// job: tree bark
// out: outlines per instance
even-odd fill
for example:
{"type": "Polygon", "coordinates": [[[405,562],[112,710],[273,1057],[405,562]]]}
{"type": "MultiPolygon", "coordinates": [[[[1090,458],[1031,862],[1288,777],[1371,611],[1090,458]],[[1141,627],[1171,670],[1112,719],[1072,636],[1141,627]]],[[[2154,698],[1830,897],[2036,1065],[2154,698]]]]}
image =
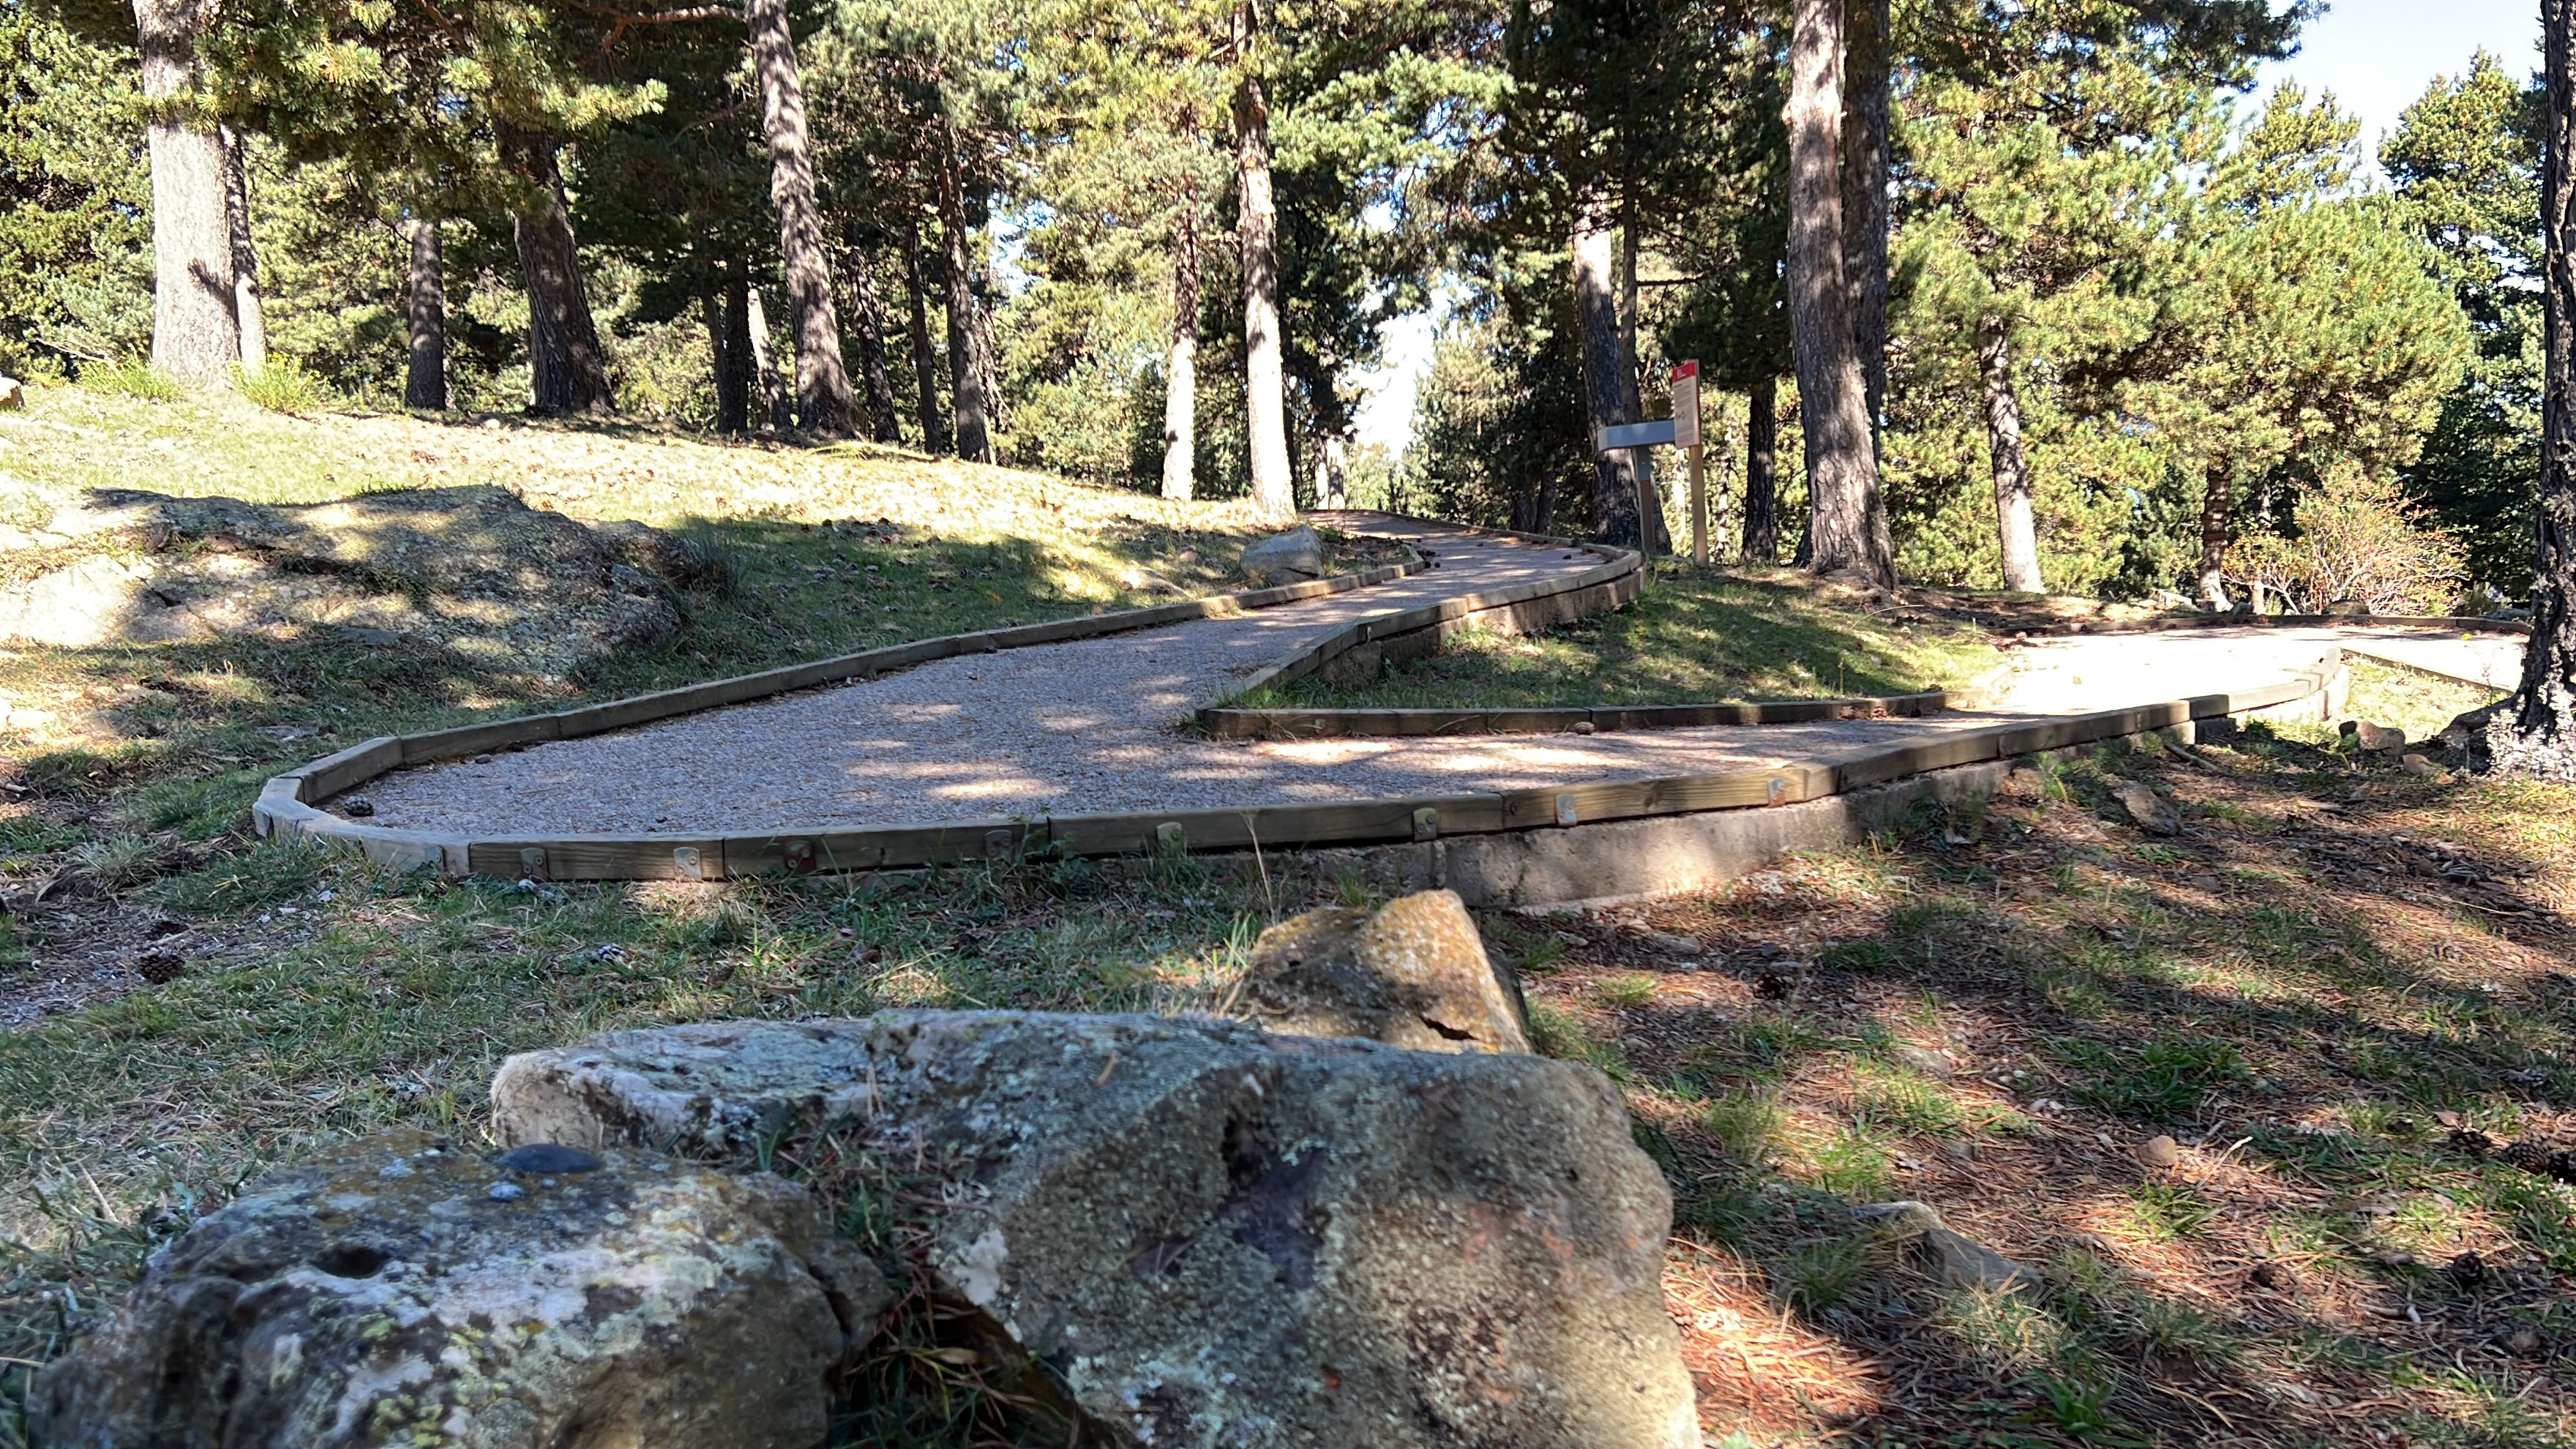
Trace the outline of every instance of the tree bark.
{"type": "Polygon", "coordinates": [[[761,288],[747,286],[744,299],[746,349],[751,397],[756,400],[760,414],[766,418],[764,432],[785,431],[793,425],[790,398],[777,370],[772,344],[773,333],[766,312],[761,288]]]}
{"type": "Polygon", "coordinates": [[[1746,438],[1746,491],[1742,553],[1744,560],[1768,564],[1777,562],[1777,380],[1769,376],[1756,379],[1748,391],[1746,438]]]}
{"type": "Polygon", "coordinates": [[[900,444],[901,426],[887,365],[884,309],[871,264],[866,252],[853,248],[850,283],[858,329],[858,343],[874,440],[881,443],[900,444]]]}
{"type": "Polygon", "coordinates": [[[442,243],[437,219],[417,213],[409,224],[410,259],[406,280],[408,351],[405,397],[406,407],[430,411],[445,411],[449,404],[446,358],[442,243]]]}
{"type": "Polygon", "coordinates": [[[2204,506],[2201,521],[2201,547],[2198,570],[2198,586],[2205,602],[2219,610],[2233,606],[2223,581],[2223,562],[2233,519],[2233,477],[2224,465],[2214,462],[2206,465],[2204,506]]]}
{"type": "Polygon", "coordinates": [[[1238,240],[1243,278],[1247,405],[1252,499],[1259,517],[1282,522],[1295,516],[1294,477],[1287,444],[1275,207],[1270,170],[1269,112],[1254,53],[1257,20],[1250,0],[1243,0],[1234,17],[1234,39],[1241,75],[1234,100],[1238,150],[1238,240]]]}
{"type": "Polygon", "coordinates": [[[2576,179],[2576,34],[2576,0],[2543,0],[2545,114],[2542,225],[2544,236],[2545,393],[2536,537],[2532,628],[2519,689],[2492,719],[2487,742],[2498,769],[2560,780],[2576,780],[2576,412],[2576,332],[2576,179]]]}
{"type": "Polygon", "coordinates": [[[751,430],[752,371],[749,320],[749,289],[740,262],[728,264],[720,301],[708,299],[708,322],[713,358],[718,432],[743,436],[751,430]]]}
{"type": "MultiPolygon", "coordinates": [[[[1637,422],[1645,420],[1639,350],[1640,302],[1638,278],[1639,237],[1633,190],[1622,190],[1619,265],[1620,309],[1620,352],[1623,422],[1637,422]]],[[[1670,536],[1664,520],[1663,498],[1655,480],[1652,450],[1634,449],[1638,494],[1644,513],[1643,534],[1653,540],[1652,551],[1670,553],[1670,536]]]]}
{"type": "Polygon", "coordinates": [[[1201,304],[1201,264],[1198,210],[1195,196],[1185,204],[1173,242],[1171,286],[1173,314],[1168,335],[1161,497],[1172,500],[1190,500],[1194,494],[1196,365],[1201,304]]]}
{"type": "Polygon", "coordinates": [[[1891,20],[1889,0],[1846,0],[1848,25],[1842,155],[1843,253],[1854,343],[1862,361],[1867,411],[1875,438],[1884,413],[1887,370],[1890,222],[1887,191],[1891,163],[1890,108],[1891,20]]]}
{"type": "Polygon", "coordinates": [[[225,152],[226,216],[232,262],[232,286],[242,370],[246,376],[256,375],[266,368],[267,346],[255,243],[252,235],[247,176],[247,145],[228,125],[217,130],[225,152]]]}
{"type": "Polygon", "coordinates": [[[2045,591],[2036,548],[2035,520],[2020,410],[2012,377],[2008,335],[2001,318],[1989,316],[1981,320],[1979,356],[2004,587],[2010,591],[2034,593],[2045,591]]]}
{"type": "Polygon", "coordinates": [[[241,356],[232,241],[228,218],[225,149],[214,126],[184,117],[185,96],[196,80],[198,43],[212,15],[209,0],[134,0],[144,97],[148,105],[147,138],[152,194],[155,290],[152,362],[177,377],[194,382],[218,382],[241,356]]]}
{"type": "Polygon", "coordinates": [[[949,438],[944,426],[938,400],[938,359],[934,356],[928,320],[928,282],[918,214],[909,205],[905,209],[905,257],[909,298],[908,331],[917,391],[917,407],[924,451],[936,454],[948,450],[949,438]]]}
{"type": "Polygon", "coordinates": [[[771,194],[778,221],[786,292],[791,302],[796,358],[796,412],[805,430],[827,436],[848,436],[857,433],[857,407],[846,371],[821,220],[816,201],[805,102],[788,19],[787,0],[745,0],[745,14],[771,164],[771,194]]]}
{"type": "Polygon", "coordinates": [[[989,431],[984,379],[986,371],[978,354],[975,299],[967,243],[967,226],[956,136],[945,127],[938,174],[939,202],[947,296],[947,329],[957,457],[988,464],[995,459],[989,431]]]}
{"type": "MultiPolygon", "coordinates": [[[[1568,245],[1588,424],[1591,432],[1628,420],[1615,290],[1612,232],[1598,205],[1579,205],[1568,245]]],[[[1638,449],[1623,449],[1601,452],[1595,449],[1590,524],[1593,535],[1604,541],[1634,546],[1640,538],[1638,449]]]]}
{"type": "Polygon", "coordinates": [[[513,233],[529,304],[529,350],[532,410],[543,413],[607,412],[613,403],[557,164],[558,145],[550,138],[506,127],[497,136],[505,162],[518,172],[527,194],[513,216],[513,233]]]}
{"type": "MultiPolygon", "coordinates": [[[[972,274],[981,278],[985,286],[977,292],[974,312],[976,357],[986,412],[987,429],[998,460],[1000,438],[1008,431],[1009,404],[998,379],[999,353],[994,327],[995,310],[990,300],[1004,294],[1003,282],[994,263],[993,249],[988,236],[976,248],[981,254],[972,274]]],[[[981,198],[989,216],[992,194],[987,190],[981,198]]]]}
{"type": "Polygon", "coordinates": [[[1880,587],[1894,587],[1895,573],[1879,487],[1862,363],[1853,337],[1845,270],[1839,148],[1843,104],[1841,91],[1843,0],[1795,0],[1787,118],[1791,175],[1787,275],[1792,347],[1798,377],[1810,494],[1809,565],[1820,574],[1853,569],[1880,587]]]}

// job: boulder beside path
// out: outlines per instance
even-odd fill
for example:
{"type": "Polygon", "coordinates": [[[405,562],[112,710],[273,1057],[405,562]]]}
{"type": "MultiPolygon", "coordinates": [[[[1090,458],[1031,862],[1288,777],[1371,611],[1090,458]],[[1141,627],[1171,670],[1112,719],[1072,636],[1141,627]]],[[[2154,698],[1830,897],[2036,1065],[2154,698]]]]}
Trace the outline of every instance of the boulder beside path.
{"type": "Polygon", "coordinates": [[[893,1296],[875,1267],[832,1238],[813,1196],[776,1176],[730,1174],[625,1150],[573,1151],[549,1143],[490,1158],[408,1130],[359,1141],[318,1162],[265,1177],[158,1253],[120,1315],[38,1378],[35,1442],[92,1449],[212,1449],[435,1444],[495,1449],[692,1449],[712,1445],[813,1449],[826,1435],[831,1374],[868,1338],[893,1296]]]}
{"type": "Polygon", "coordinates": [[[1104,1443],[1144,1446],[1665,1446],[1697,1445],[1694,1399],[1659,1285],[1671,1200],[1658,1168],[1634,1144],[1616,1091],[1591,1067],[1516,1053],[1428,1054],[1365,1041],[1274,1036],[1226,1021],[1006,1012],[892,1011],[853,1021],[711,1023],[623,1033],[509,1059],[494,1082],[495,1127],[505,1141],[550,1141],[603,1150],[632,1145],[736,1160],[824,1135],[867,1144],[910,1178],[902,1193],[934,1292],[983,1316],[994,1338],[1044,1374],[1104,1443]]]}
{"type": "Polygon", "coordinates": [[[1240,568],[1255,586],[1287,584],[1321,577],[1326,569],[1322,539],[1311,526],[1301,525],[1251,544],[1241,553],[1240,568]]]}
{"type": "Polygon", "coordinates": [[[1375,911],[1324,907],[1266,928],[1254,946],[1244,994],[1251,1015],[1269,1031],[1303,1036],[1360,1037],[1427,1051],[1529,1052],[1517,978],[1489,957],[1472,917],[1454,891],[1433,890],[1402,897],[1375,911]]]}

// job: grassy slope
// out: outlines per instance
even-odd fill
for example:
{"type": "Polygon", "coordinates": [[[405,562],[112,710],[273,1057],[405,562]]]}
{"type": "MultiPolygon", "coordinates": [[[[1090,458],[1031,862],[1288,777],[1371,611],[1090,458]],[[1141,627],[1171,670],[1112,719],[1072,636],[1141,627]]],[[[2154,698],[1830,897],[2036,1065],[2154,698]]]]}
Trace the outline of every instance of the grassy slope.
{"type": "MultiPolygon", "coordinates": [[[[283,765],[371,736],[628,694],[922,637],[1132,606],[1231,587],[1235,556],[1258,532],[1242,504],[1174,504],[1030,473],[963,465],[865,445],[812,451],[600,425],[442,425],[401,417],[282,418],[225,398],[150,403],[61,388],[36,392],[26,414],[0,413],[0,523],[38,527],[56,504],[91,486],[125,486],[280,503],[313,502],[376,488],[497,482],[537,505],[588,518],[636,517],[685,529],[735,569],[737,588],[684,600],[689,625],[665,647],[627,659],[578,687],[479,668],[438,652],[391,650],[325,637],[89,650],[0,648],[0,734],[29,781],[112,832],[170,831],[201,840],[234,828],[261,779],[283,765]]],[[[16,849],[20,873],[42,867],[25,852],[59,839],[60,812],[0,810],[0,849],[16,849]]]]}
{"type": "MultiPolygon", "coordinates": [[[[2576,792],[2422,780],[2304,744],[2251,741],[2192,765],[2103,754],[2058,773],[2042,798],[1957,814],[1707,894],[1599,916],[1488,919],[1491,941],[1522,966],[1548,1049],[1610,1069],[1673,1178],[1679,1218],[1667,1276],[1711,1428],[1760,1441],[2018,1445],[2209,1441],[2382,1443],[2381,1426],[2429,1444],[2576,1444],[2558,1362],[2576,1318],[2568,1189],[2454,1150],[2431,1114],[2446,1109],[2501,1136],[2576,1126],[2576,1000],[2559,972],[2576,949],[2576,792]],[[1840,1201],[1920,1196],[1991,1245],[2051,1269],[2049,1286],[2021,1305],[1948,1295],[1888,1247],[1851,1231],[1840,1201]],[[2111,784],[2133,775],[2175,795],[2193,833],[2160,841],[2106,819],[2111,784]],[[2200,1145],[2171,1173],[2142,1173],[2123,1149],[2158,1130],[2200,1145]],[[1722,965],[1695,970],[1653,948],[1647,929],[1699,933],[1722,965]],[[1897,1054],[1904,1043],[1957,1051],[1958,1076],[1925,1077],[1897,1054]],[[2505,1276],[2468,1285],[2438,1267],[2470,1248],[2505,1276]],[[2295,1292],[2246,1287],[2257,1260],[2284,1264],[2295,1292]],[[2430,841],[2460,846],[2464,881],[2431,870],[2430,841]],[[1813,967],[1784,977],[1753,964],[1771,951],[1813,967]]],[[[1224,1001],[1263,922],[1301,904],[1176,867],[965,872],[890,893],[776,885],[516,887],[381,876],[298,849],[268,845],[141,890],[209,921],[276,933],[267,949],[0,1039],[0,1443],[25,1373],[128,1282],[143,1253],[249,1174],[318,1140],[406,1123],[478,1138],[490,1072],[504,1053],[614,1026],[918,1004],[1186,1010],[1224,1001]]],[[[2470,704],[2365,671],[2354,709],[2382,719],[2470,704]]]]}
{"type": "Polygon", "coordinates": [[[1896,693],[1967,683],[2001,661],[1977,631],[1901,610],[1878,616],[1853,608],[1844,592],[1784,570],[1759,576],[1714,573],[1666,560],[1649,592],[1631,609],[1532,637],[1473,632],[1454,640],[1447,653],[1410,663],[1368,685],[1334,687],[1310,678],[1246,703],[1338,707],[1528,707],[1589,704],[1623,705],[1896,693]]]}

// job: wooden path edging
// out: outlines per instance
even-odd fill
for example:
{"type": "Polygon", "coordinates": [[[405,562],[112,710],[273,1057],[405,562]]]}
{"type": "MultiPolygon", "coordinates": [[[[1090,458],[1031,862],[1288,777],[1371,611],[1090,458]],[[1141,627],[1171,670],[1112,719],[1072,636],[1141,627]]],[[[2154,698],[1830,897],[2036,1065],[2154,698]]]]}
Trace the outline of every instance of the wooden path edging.
{"type": "Polygon", "coordinates": [[[1585,706],[1528,708],[1202,709],[1197,718],[1211,736],[1222,738],[1299,738],[1561,733],[1588,724],[1596,732],[1661,730],[1716,726],[1741,726],[1914,717],[1939,713],[1947,709],[1948,693],[1939,690],[1894,696],[1647,706],[1585,706]]]}

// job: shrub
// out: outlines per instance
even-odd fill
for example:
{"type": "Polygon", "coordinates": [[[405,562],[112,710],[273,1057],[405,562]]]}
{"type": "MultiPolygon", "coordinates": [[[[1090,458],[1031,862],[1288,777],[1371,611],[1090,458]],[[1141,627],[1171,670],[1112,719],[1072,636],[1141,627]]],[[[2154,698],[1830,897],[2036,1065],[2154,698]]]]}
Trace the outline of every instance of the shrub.
{"type": "Polygon", "coordinates": [[[292,360],[275,359],[254,373],[236,365],[233,370],[234,387],[245,400],[265,410],[288,414],[302,414],[320,409],[334,399],[328,384],[292,360]]]}
{"type": "Polygon", "coordinates": [[[80,386],[95,392],[159,402],[174,401],[183,394],[177,380],[158,366],[138,358],[109,362],[86,362],[80,367],[78,379],[80,386]]]}
{"type": "Polygon", "coordinates": [[[2439,612],[2448,607],[2466,573],[2464,549],[2455,533],[2426,525],[2427,510],[2405,498],[2392,480],[2346,464],[2329,471],[2317,490],[2296,503],[2293,536],[2258,534],[2231,546],[2224,562],[2228,579],[2282,595],[2293,612],[2318,613],[2338,601],[2356,601],[2374,613],[2439,612]]]}

